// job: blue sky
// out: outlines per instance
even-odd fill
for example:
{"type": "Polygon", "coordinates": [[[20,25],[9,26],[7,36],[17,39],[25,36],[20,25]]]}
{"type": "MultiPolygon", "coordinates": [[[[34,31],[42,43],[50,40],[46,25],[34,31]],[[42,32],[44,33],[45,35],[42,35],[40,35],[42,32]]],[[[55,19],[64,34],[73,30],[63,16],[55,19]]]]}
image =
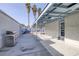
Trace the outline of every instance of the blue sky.
{"type": "MultiPolygon", "coordinates": [[[[27,15],[27,10],[25,4],[26,3],[0,3],[0,9],[13,18],[20,23],[23,24],[27,25],[28,23],[27,24],[28,20],[27,15]]],[[[30,24],[32,25],[35,19],[34,18],[32,10],[31,9],[30,16],[30,24]]],[[[39,7],[42,8],[42,11],[46,5],[45,3],[36,3],[38,9],[39,7]]],[[[31,3],[31,6],[33,6],[33,3],[31,3]]]]}

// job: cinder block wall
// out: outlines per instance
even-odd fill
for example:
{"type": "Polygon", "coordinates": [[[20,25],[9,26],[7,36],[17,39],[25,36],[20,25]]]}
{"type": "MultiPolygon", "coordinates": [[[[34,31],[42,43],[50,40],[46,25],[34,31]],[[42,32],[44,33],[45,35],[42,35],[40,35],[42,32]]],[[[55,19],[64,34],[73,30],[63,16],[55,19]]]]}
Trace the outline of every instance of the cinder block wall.
{"type": "Polygon", "coordinates": [[[65,41],[66,43],[75,47],[79,47],[79,12],[74,14],[73,14],[67,17],[65,17],[65,41]]]}
{"type": "Polygon", "coordinates": [[[45,33],[53,38],[57,38],[58,36],[58,34],[59,30],[58,32],[59,28],[59,25],[57,24],[59,24],[57,20],[53,22],[45,25],[45,33]]]}
{"type": "MultiPolygon", "coordinates": [[[[17,23],[9,17],[4,14],[1,12],[0,13],[0,41],[2,38],[2,36],[1,36],[4,32],[8,30],[8,31],[12,31],[16,33],[16,37],[20,36],[19,35],[20,30],[19,32],[20,27],[19,29],[19,24],[17,23]]],[[[0,46],[2,43],[3,42],[0,42],[0,46]]]]}

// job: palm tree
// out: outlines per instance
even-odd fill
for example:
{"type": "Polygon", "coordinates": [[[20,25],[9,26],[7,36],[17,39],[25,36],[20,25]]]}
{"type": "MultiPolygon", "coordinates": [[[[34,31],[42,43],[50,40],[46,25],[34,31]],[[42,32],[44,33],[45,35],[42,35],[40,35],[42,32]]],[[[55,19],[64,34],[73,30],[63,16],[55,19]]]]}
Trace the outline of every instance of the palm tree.
{"type": "Polygon", "coordinates": [[[35,4],[34,4],[32,8],[32,10],[36,21],[36,16],[37,8],[35,4]]]}
{"type": "MultiPolygon", "coordinates": [[[[34,17],[36,21],[36,16],[37,8],[35,4],[34,4],[32,8],[32,9],[34,16],[34,17]]],[[[36,36],[37,34],[37,21],[35,26],[36,28],[36,36]]],[[[37,35],[36,38],[37,40],[37,35]]]]}
{"type": "Polygon", "coordinates": [[[38,8],[38,16],[40,16],[41,12],[41,8],[38,8]]]}
{"type": "Polygon", "coordinates": [[[28,26],[30,29],[30,16],[29,18],[30,11],[30,7],[31,9],[30,3],[26,3],[27,10],[28,16],[28,26]]]}

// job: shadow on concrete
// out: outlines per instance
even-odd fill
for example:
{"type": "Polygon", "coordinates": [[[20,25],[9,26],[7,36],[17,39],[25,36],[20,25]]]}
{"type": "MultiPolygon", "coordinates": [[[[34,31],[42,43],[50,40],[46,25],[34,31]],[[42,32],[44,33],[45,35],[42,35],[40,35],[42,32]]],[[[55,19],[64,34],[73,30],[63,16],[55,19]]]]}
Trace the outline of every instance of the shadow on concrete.
{"type": "MultiPolygon", "coordinates": [[[[35,35],[32,35],[36,40],[39,41],[39,42],[42,41],[42,42],[46,43],[47,46],[49,47],[49,50],[51,50],[51,52],[48,52],[51,53],[52,56],[64,56],[62,53],[58,52],[56,49],[50,46],[50,44],[55,44],[56,43],[50,40],[43,40],[43,39],[41,39],[41,38],[35,35]],[[51,52],[52,52],[52,53],[51,52]]],[[[46,39],[50,39],[50,38],[46,38],[46,39]]],[[[42,43],[43,47],[45,47],[42,43]]],[[[47,48],[45,48],[48,51],[47,48]]]]}

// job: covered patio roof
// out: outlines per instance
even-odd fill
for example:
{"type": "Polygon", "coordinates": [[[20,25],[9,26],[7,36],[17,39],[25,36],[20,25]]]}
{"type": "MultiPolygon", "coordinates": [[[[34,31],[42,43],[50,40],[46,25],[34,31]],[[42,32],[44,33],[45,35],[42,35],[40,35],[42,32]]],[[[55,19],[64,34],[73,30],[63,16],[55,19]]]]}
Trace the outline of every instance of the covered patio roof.
{"type": "Polygon", "coordinates": [[[53,22],[53,21],[58,19],[61,18],[65,17],[73,13],[78,11],[79,9],[79,4],[77,3],[51,3],[47,5],[47,6],[41,14],[34,23],[33,25],[34,27],[37,21],[38,26],[42,26],[48,23],[53,22]]]}

